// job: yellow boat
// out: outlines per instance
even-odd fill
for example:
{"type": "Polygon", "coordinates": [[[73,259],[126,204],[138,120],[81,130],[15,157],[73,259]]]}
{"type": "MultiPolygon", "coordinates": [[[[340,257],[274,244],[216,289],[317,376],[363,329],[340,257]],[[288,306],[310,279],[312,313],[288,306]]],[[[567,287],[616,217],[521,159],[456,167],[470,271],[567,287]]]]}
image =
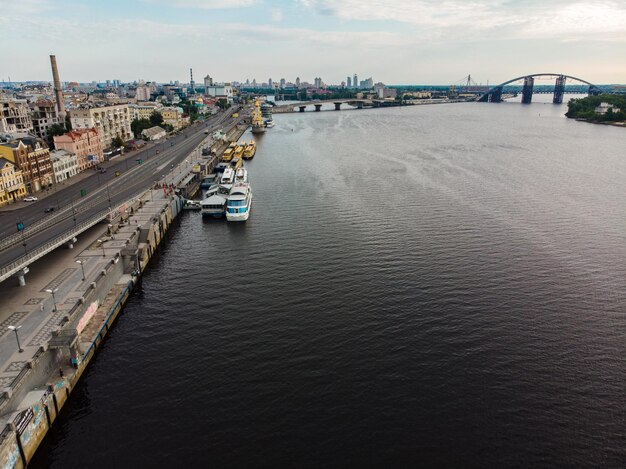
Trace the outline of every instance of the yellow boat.
{"type": "Polygon", "coordinates": [[[243,158],[248,159],[249,159],[253,158],[256,152],[256,144],[254,141],[250,141],[245,147],[244,151],[243,158]]]}
{"type": "Polygon", "coordinates": [[[222,159],[224,161],[229,161],[233,158],[234,150],[229,146],[224,152],[222,159]]]}
{"type": "Polygon", "coordinates": [[[238,158],[240,158],[243,156],[244,150],[244,145],[237,145],[234,151],[234,156],[238,158]]]}

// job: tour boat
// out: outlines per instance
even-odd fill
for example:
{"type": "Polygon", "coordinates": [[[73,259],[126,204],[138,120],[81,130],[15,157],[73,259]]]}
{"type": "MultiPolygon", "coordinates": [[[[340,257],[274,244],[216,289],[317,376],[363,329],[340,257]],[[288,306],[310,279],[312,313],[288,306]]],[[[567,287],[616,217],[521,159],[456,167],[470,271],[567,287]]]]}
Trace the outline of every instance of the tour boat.
{"type": "Polygon", "coordinates": [[[200,202],[203,217],[220,218],[224,216],[224,210],[226,199],[218,195],[212,195],[208,197],[200,202]]]}
{"type": "Polygon", "coordinates": [[[233,186],[226,202],[226,217],[228,221],[244,221],[248,220],[251,208],[252,200],[252,191],[250,185],[247,183],[240,182],[233,185],[233,186]]]}
{"type": "Polygon", "coordinates": [[[229,147],[224,151],[222,158],[223,161],[229,161],[233,158],[234,152],[233,148],[229,147]]]}
{"type": "Polygon", "coordinates": [[[241,167],[236,170],[235,181],[235,183],[242,182],[247,183],[248,181],[248,175],[247,170],[243,167],[241,167]]]}
{"type": "Polygon", "coordinates": [[[235,170],[231,167],[227,167],[224,171],[220,180],[221,185],[222,184],[233,184],[235,175],[235,170]]]}
{"type": "Polygon", "coordinates": [[[243,157],[245,159],[249,159],[253,158],[256,152],[256,144],[254,141],[250,141],[245,147],[243,157]]]}

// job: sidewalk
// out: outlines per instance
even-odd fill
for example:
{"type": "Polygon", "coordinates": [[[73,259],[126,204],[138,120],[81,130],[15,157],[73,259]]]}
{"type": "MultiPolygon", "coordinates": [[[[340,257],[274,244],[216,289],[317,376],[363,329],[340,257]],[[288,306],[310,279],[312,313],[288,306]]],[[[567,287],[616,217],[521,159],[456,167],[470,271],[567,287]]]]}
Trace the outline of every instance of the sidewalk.
{"type": "Polygon", "coordinates": [[[9,279],[0,284],[0,391],[9,385],[40,347],[46,345],[53,331],[66,313],[84,293],[89,284],[110,260],[110,256],[103,257],[103,250],[96,241],[107,229],[106,224],[99,224],[81,234],[73,249],[59,248],[30,266],[30,271],[26,276],[26,286],[20,288],[16,279],[9,279]],[[21,327],[18,332],[20,342],[23,352],[19,353],[15,333],[7,328],[9,325],[21,327]],[[54,311],[54,302],[52,296],[46,289],[59,289],[55,293],[57,311],[54,311]],[[74,261],[79,259],[84,261],[85,281],[82,281],[82,267],[74,261]]]}

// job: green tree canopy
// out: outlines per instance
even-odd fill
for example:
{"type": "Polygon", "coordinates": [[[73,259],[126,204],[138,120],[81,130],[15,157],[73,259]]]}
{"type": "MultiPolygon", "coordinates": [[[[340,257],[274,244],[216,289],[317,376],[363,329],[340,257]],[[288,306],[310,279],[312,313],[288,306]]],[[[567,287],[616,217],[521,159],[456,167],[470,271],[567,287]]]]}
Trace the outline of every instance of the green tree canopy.
{"type": "Polygon", "coordinates": [[[160,112],[154,111],[150,117],[149,121],[152,125],[153,126],[158,126],[162,124],[163,122],[163,118],[160,112]]]}

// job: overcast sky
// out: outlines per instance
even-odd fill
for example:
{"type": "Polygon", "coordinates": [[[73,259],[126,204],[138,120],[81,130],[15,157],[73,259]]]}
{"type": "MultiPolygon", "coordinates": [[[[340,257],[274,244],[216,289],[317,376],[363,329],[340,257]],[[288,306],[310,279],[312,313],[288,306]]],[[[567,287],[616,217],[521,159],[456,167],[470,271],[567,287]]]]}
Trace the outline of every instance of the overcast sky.
{"type": "Polygon", "coordinates": [[[0,80],[51,80],[48,54],[56,54],[62,81],[123,80],[188,81],[190,66],[198,83],[207,73],[219,81],[254,79],[261,81],[299,78],[311,82],[318,75],[327,83],[339,83],[353,73],[389,84],[451,84],[470,73],[476,82],[492,84],[532,72],[553,72],[569,74],[596,83],[626,83],[626,1],[583,0],[290,0],[0,0],[0,80]]]}

